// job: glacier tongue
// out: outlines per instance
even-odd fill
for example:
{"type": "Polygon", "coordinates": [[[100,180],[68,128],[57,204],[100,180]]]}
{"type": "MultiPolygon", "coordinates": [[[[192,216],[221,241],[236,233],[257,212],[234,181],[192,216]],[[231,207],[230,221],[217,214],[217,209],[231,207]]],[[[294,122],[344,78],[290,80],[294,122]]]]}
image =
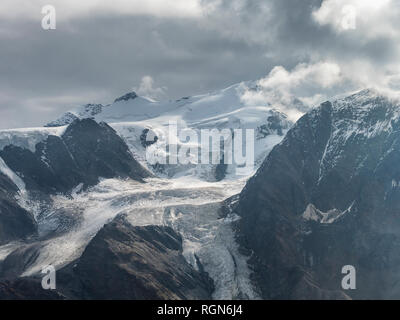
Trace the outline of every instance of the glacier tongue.
{"type": "MultiPolygon", "coordinates": [[[[219,209],[223,200],[239,192],[245,183],[245,179],[233,181],[210,183],[191,178],[171,179],[151,178],[144,185],[131,180],[108,179],[87,191],[75,194],[73,199],[58,195],[53,197],[54,204],[38,217],[40,235],[44,240],[38,242],[40,248],[38,256],[34,263],[24,272],[23,277],[40,272],[44,265],[52,264],[59,269],[79,257],[87,245],[104,224],[110,221],[118,214],[125,213],[129,222],[136,226],[157,225],[167,225],[180,232],[183,238],[184,257],[197,269],[197,257],[215,283],[216,289],[213,295],[214,299],[259,298],[250,281],[250,271],[247,265],[247,258],[239,254],[232,225],[236,217],[221,218],[219,209]],[[50,239],[45,236],[52,232],[59,233],[50,239]],[[66,221],[66,228],[60,228],[61,221],[66,221]],[[68,215],[70,219],[61,219],[62,215],[68,215]]],[[[0,252],[9,250],[0,247],[0,252]]]]}
{"type": "MultiPolygon", "coordinates": [[[[227,129],[232,131],[232,146],[236,138],[233,133],[234,129],[254,130],[256,138],[255,153],[256,166],[260,165],[273,146],[280,142],[293,123],[285,114],[274,109],[274,106],[267,102],[250,103],[243,98],[247,90],[257,90],[253,82],[246,82],[233,85],[225,89],[206,94],[182,98],[175,101],[154,101],[138,96],[133,92],[117,99],[110,105],[98,107],[93,111],[93,105],[87,105],[66,113],[60,118],[48,125],[66,124],[77,118],[93,118],[98,122],[103,121],[112,126],[125,141],[137,160],[158,176],[173,177],[192,175],[207,181],[215,180],[214,174],[217,169],[215,165],[161,165],[154,169],[153,164],[149,164],[146,155],[148,151],[160,152],[168,157],[165,146],[177,143],[179,149],[183,147],[188,147],[192,142],[183,141],[179,134],[185,131],[194,131],[199,135],[200,130],[211,130],[216,129],[220,131],[227,129]],[[152,146],[144,146],[140,138],[148,129],[156,135],[158,140],[152,146]],[[179,128],[178,136],[173,136],[173,142],[169,138],[169,125],[171,121],[176,123],[179,128]]],[[[226,167],[226,174],[233,179],[238,168],[234,163],[226,167]]],[[[196,156],[191,152],[190,157],[194,162],[196,156]]],[[[194,148],[200,147],[200,143],[195,141],[194,148]]],[[[298,105],[294,105],[294,109],[302,108],[298,105]]],[[[298,110],[299,114],[303,113],[298,110]]]]}

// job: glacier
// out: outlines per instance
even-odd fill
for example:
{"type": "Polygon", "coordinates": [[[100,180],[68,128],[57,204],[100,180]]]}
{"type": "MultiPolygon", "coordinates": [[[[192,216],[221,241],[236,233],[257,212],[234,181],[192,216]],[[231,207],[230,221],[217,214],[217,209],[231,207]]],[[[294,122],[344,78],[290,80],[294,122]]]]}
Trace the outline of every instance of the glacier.
{"type": "MultiPolygon", "coordinates": [[[[204,269],[214,281],[216,289],[213,295],[213,299],[235,299],[239,298],[254,299],[260,298],[250,281],[250,271],[247,265],[248,258],[239,253],[231,223],[238,218],[233,216],[221,217],[220,210],[221,202],[240,191],[247,180],[227,181],[213,183],[196,180],[186,177],[182,178],[170,180],[155,178],[148,179],[146,185],[130,180],[107,179],[86,191],[75,193],[72,198],[61,195],[53,196],[53,203],[37,217],[39,229],[39,240],[34,243],[40,247],[38,257],[21,276],[28,276],[40,273],[43,266],[51,264],[58,269],[79,258],[86,246],[101,228],[119,214],[126,214],[128,221],[135,226],[159,225],[171,227],[183,236],[183,255],[192,266],[197,269],[196,256],[200,260],[204,269]],[[65,228],[60,227],[65,220],[67,224],[65,228]],[[61,211],[64,216],[60,216],[61,211]]],[[[10,243],[0,248],[0,258],[4,257],[20,244],[16,243],[10,248],[10,243]]]]}

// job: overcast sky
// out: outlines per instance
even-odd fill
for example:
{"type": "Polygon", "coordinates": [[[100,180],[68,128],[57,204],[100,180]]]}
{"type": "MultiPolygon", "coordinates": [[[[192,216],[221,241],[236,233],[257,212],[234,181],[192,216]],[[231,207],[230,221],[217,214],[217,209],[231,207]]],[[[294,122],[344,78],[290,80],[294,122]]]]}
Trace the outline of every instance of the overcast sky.
{"type": "Polygon", "coordinates": [[[244,80],[257,80],[267,90],[287,90],[313,103],[345,89],[355,89],[372,86],[396,90],[399,83],[400,0],[136,0],[0,0],[0,128],[40,126],[74,106],[87,103],[110,103],[117,97],[131,90],[156,99],[171,99],[220,89],[244,80]],[[42,30],[42,7],[48,4],[55,6],[57,21],[56,30],[42,30]]]}

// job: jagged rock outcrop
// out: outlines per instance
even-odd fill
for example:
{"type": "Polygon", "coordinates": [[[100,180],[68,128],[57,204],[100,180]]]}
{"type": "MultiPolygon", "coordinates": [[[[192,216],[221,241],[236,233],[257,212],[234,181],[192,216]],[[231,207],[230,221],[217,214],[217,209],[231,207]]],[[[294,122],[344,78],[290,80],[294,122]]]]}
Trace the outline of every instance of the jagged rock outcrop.
{"type": "Polygon", "coordinates": [[[0,153],[5,162],[11,169],[22,177],[28,190],[39,191],[49,194],[59,192],[66,193],[81,183],[85,187],[97,184],[100,177],[107,178],[130,178],[140,181],[151,175],[132,156],[127,146],[111,127],[104,123],[98,123],[91,119],[78,119],[68,126],[64,134],[60,137],[50,135],[45,141],[37,144],[35,152],[13,145],[6,146],[0,153]]]}
{"type": "Polygon", "coordinates": [[[127,101],[135,99],[138,97],[136,93],[132,91],[133,92],[130,92],[116,99],[115,99],[114,103],[120,102],[123,101],[127,101]]]}
{"type": "Polygon", "coordinates": [[[342,266],[353,265],[357,271],[357,290],[346,291],[346,295],[358,299],[385,298],[400,298],[398,266],[400,262],[400,114],[400,108],[398,104],[367,90],[338,101],[324,103],[301,118],[288,133],[283,142],[275,147],[254,177],[250,179],[242,193],[236,210],[242,217],[240,224],[243,245],[255,252],[252,261],[256,270],[256,279],[262,290],[265,299],[297,299],[346,298],[345,294],[341,292],[342,266]]]}
{"type": "Polygon", "coordinates": [[[212,281],[205,275],[194,270],[186,261],[182,255],[182,238],[169,227],[150,226],[142,227],[134,227],[122,216],[118,216],[115,220],[104,226],[86,248],[80,259],[71,267],[63,270],[60,277],[65,279],[67,283],[73,283],[73,285],[67,285],[68,291],[82,299],[135,299],[143,300],[152,299],[210,299],[212,290],[212,281]]]}

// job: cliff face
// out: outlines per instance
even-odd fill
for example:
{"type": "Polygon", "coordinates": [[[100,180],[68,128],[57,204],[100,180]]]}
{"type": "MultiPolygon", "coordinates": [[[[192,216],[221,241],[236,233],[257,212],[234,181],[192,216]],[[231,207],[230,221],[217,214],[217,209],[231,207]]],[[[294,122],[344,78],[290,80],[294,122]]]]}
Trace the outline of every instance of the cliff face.
{"type": "Polygon", "coordinates": [[[64,134],[60,137],[50,135],[46,140],[37,144],[34,152],[14,145],[6,146],[0,153],[5,162],[11,169],[22,177],[28,190],[39,191],[47,194],[59,192],[65,193],[80,184],[87,186],[95,185],[101,178],[112,178],[116,177],[129,178],[140,181],[150,176],[149,172],[142,167],[131,155],[127,146],[111,127],[104,123],[97,123],[92,119],[74,120],[66,130],[64,134]]]}
{"type": "Polygon", "coordinates": [[[243,236],[243,244],[255,252],[253,262],[257,270],[256,275],[263,292],[264,298],[293,298],[297,299],[346,298],[341,291],[342,266],[353,265],[357,271],[357,290],[345,291],[353,298],[383,298],[400,297],[400,291],[396,283],[399,277],[397,267],[400,260],[400,187],[400,127],[399,106],[367,90],[344,99],[325,104],[307,114],[290,130],[282,143],[275,147],[255,176],[251,178],[241,194],[237,210],[242,217],[240,228],[243,236]]]}
{"type": "Polygon", "coordinates": [[[77,287],[71,289],[75,292],[79,292],[79,298],[88,299],[115,299],[144,300],[153,299],[160,300],[195,299],[210,299],[212,291],[212,282],[206,275],[194,270],[186,261],[182,255],[182,238],[169,227],[150,226],[146,227],[133,227],[123,216],[119,216],[112,222],[104,226],[87,247],[82,256],[68,273],[67,269],[61,272],[62,278],[64,273],[69,275],[77,287]]]}

